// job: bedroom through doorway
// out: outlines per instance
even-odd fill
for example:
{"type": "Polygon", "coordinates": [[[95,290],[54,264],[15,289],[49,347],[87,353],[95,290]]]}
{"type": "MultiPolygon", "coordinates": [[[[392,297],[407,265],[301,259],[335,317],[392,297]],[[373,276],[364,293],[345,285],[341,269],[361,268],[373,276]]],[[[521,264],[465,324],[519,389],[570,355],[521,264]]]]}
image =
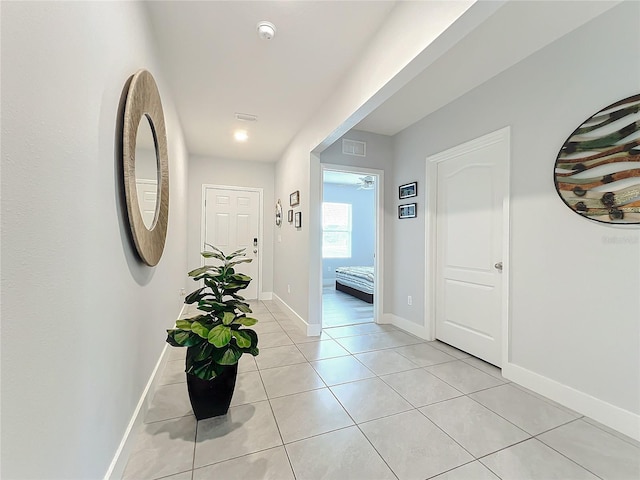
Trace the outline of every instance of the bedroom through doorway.
{"type": "Polygon", "coordinates": [[[322,320],[322,328],[340,327],[374,322],[376,229],[377,213],[377,185],[379,181],[378,175],[353,171],[343,171],[323,169],[322,233],[322,269],[323,273],[322,320]]]}

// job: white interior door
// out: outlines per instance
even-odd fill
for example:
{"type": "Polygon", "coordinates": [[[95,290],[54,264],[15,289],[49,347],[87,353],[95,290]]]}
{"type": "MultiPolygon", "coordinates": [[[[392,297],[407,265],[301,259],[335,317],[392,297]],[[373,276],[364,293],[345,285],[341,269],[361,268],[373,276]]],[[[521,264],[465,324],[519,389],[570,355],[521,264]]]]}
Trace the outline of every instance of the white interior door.
{"type": "Polygon", "coordinates": [[[154,223],[157,201],[157,181],[142,179],[136,179],[136,189],[138,197],[138,201],[145,226],[150,230],[154,223]]]}
{"type": "Polygon", "coordinates": [[[443,159],[437,163],[436,250],[436,338],[495,365],[500,366],[502,357],[502,304],[503,220],[503,202],[505,198],[505,181],[508,162],[508,139],[498,142],[480,142],[475,147],[467,148],[461,155],[459,150],[448,158],[443,159]]]}
{"type": "Polygon", "coordinates": [[[207,187],[205,191],[205,205],[204,242],[214,246],[228,254],[239,249],[246,249],[247,258],[253,259],[252,263],[244,263],[237,266],[236,270],[249,276],[253,279],[246,290],[239,293],[247,299],[257,299],[259,290],[259,258],[261,242],[259,235],[260,195],[258,191],[207,187]]]}

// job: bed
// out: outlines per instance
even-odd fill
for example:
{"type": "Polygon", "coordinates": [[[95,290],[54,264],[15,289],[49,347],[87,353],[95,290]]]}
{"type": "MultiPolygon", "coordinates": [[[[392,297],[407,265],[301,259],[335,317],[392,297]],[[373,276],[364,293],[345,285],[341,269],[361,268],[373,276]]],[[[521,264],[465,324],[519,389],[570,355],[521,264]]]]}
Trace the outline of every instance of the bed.
{"type": "Polygon", "coordinates": [[[374,296],[374,270],[373,266],[350,266],[346,267],[340,267],[336,268],[336,290],[349,294],[366,302],[372,304],[374,296]]]}

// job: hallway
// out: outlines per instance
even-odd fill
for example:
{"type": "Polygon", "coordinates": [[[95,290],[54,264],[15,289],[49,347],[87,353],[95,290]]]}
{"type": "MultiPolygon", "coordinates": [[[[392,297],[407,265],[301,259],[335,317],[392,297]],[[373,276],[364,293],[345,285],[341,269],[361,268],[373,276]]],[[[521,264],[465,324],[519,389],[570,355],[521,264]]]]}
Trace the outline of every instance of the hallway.
{"type": "Polygon", "coordinates": [[[373,322],[373,305],[340,291],[337,291],[334,286],[324,286],[322,295],[323,315],[322,326],[325,328],[343,326],[373,322]]]}
{"type": "Polygon", "coordinates": [[[321,337],[306,337],[274,302],[268,301],[253,305],[261,353],[255,358],[245,355],[240,362],[238,381],[230,412],[226,416],[197,422],[192,414],[186,389],[184,369],[184,349],[171,349],[157,392],[124,474],[125,479],[203,480],[213,478],[236,479],[342,479],[346,480],[403,479],[574,479],[634,479],[640,477],[640,443],[505,380],[496,368],[440,342],[425,342],[389,325],[365,324],[325,329],[321,337]]]}

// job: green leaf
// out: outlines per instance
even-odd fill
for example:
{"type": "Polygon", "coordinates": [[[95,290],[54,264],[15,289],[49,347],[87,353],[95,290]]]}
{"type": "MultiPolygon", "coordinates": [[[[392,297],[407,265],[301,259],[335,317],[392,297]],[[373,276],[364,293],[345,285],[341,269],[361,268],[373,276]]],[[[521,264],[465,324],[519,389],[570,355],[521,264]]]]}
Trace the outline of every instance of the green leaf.
{"type": "Polygon", "coordinates": [[[175,346],[184,346],[188,347],[196,345],[202,342],[202,339],[198,336],[189,331],[171,329],[167,331],[168,335],[166,340],[170,345],[175,346]]]}
{"type": "Polygon", "coordinates": [[[211,359],[207,361],[203,362],[197,362],[189,365],[186,372],[204,380],[212,380],[221,373],[224,367],[222,367],[216,363],[211,359]]]}
{"type": "Polygon", "coordinates": [[[225,261],[225,257],[220,254],[216,252],[205,251],[201,251],[201,256],[205,258],[214,258],[218,259],[222,261],[225,261]]]}
{"type": "Polygon", "coordinates": [[[230,342],[231,338],[231,331],[230,327],[223,325],[219,325],[210,330],[208,337],[208,342],[219,348],[226,346],[230,342]]]}
{"type": "Polygon", "coordinates": [[[230,267],[240,264],[244,263],[248,263],[252,262],[252,259],[242,259],[240,260],[236,260],[232,262],[229,262],[228,265],[230,267]]]}
{"type": "Polygon", "coordinates": [[[189,304],[195,303],[196,301],[200,300],[201,296],[201,292],[205,289],[202,287],[189,294],[189,295],[185,297],[185,299],[184,303],[189,304]]]}
{"type": "Polygon", "coordinates": [[[252,346],[257,346],[258,344],[258,336],[256,332],[254,330],[250,329],[243,329],[242,331],[248,335],[249,335],[252,341],[252,346]]]}
{"type": "Polygon", "coordinates": [[[196,321],[191,324],[191,328],[192,332],[204,339],[208,339],[208,337],[210,330],[205,327],[200,323],[196,321]]]}
{"type": "Polygon", "coordinates": [[[233,323],[233,324],[237,324],[245,326],[250,326],[255,325],[258,321],[257,319],[248,317],[237,317],[233,323]]]}
{"type": "Polygon", "coordinates": [[[226,325],[230,325],[235,319],[235,314],[232,312],[227,312],[229,311],[225,312],[224,313],[222,320],[223,324],[226,325]]]}
{"type": "Polygon", "coordinates": [[[191,330],[192,326],[192,321],[185,319],[181,319],[176,321],[176,328],[184,330],[191,330]]]}
{"type": "Polygon", "coordinates": [[[210,265],[206,265],[201,267],[200,267],[189,272],[188,273],[189,276],[193,277],[201,275],[216,267],[208,266],[210,265]]]}
{"type": "Polygon", "coordinates": [[[219,290],[218,283],[214,280],[210,278],[206,278],[205,277],[204,282],[207,287],[211,288],[215,295],[219,295],[219,290]]]}
{"type": "Polygon", "coordinates": [[[249,353],[254,356],[257,356],[259,353],[259,349],[256,347],[255,347],[251,349],[249,353]]]}
{"type": "Polygon", "coordinates": [[[216,362],[220,365],[232,365],[236,364],[243,353],[232,347],[229,347],[223,354],[221,358],[216,362]]]}
{"type": "Polygon", "coordinates": [[[214,246],[211,244],[205,243],[205,246],[207,246],[214,250],[215,251],[224,255],[222,251],[218,248],[214,246]]]}
{"type": "Polygon", "coordinates": [[[213,345],[207,342],[201,344],[194,347],[192,352],[193,360],[199,362],[203,361],[210,357],[215,348],[213,345]]]}
{"type": "Polygon", "coordinates": [[[251,277],[250,277],[246,275],[237,273],[238,274],[231,275],[231,277],[234,281],[241,282],[245,282],[249,283],[252,280],[251,277]]]}
{"type": "Polygon", "coordinates": [[[248,348],[251,346],[252,342],[250,337],[248,334],[241,330],[233,330],[232,335],[236,340],[238,347],[243,348],[248,348]]]}
{"type": "Polygon", "coordinates": [[[236,304],[235,304],[238,309],[239,310],[244,313],[252,313],[252,311],[248,304],[247,304],[240,302],[236,302],[236,304]]]}
{"type": "Polygon", "coordinates": [[[224,310],[227,306],[225,303],[221,303],[214,300],[208,300],[204,299],[206,300],[201,300],[198,305],[198,309],[199,308],[203,306],[211,307],[206,311],[220,311],[224,310]]]}

